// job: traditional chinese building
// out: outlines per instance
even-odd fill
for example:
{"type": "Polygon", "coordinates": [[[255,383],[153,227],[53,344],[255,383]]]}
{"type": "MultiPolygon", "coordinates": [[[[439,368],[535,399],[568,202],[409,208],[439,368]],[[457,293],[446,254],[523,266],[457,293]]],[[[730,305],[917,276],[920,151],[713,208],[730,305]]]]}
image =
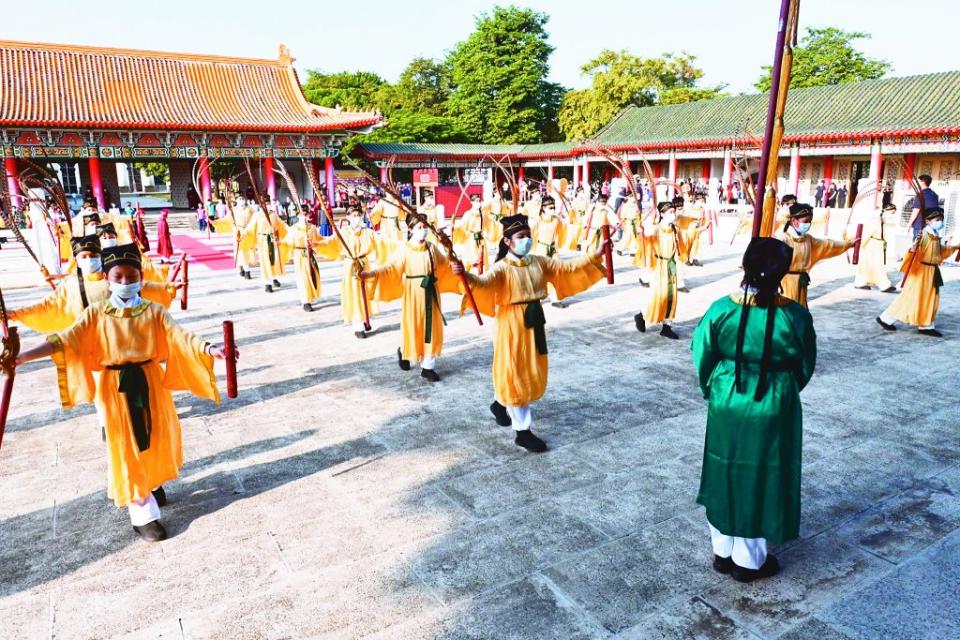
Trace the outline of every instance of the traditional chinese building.
{"type": "MultiPolygon", "coordinates": [[[[294,177],[301,195],[313,195],[300,162],[303,158],[329,193],[333,191],[333,160],[344,141],[351,135],[367,132],[381,123],[380,115],[319,107],[305,100],[289,51],[281,44],[278,60],[255,59],[77,46],[0,41],[0,141],[9,191],[18,195],[16,179],[25,159],[51,162],[69,190],[79,192],[88,189],[103,208],[120,201],[116,163],[169,162],[172,205],[186,208],[194,164],[202,157],[214,164],[252,157],[271,197],[282,196],[272,165],[279,159],[294,177]]],[[[210,168],[204,160],[199,166],[201,190],[205,199],[211,198],[210,168]]]]}
{"type": "MultiPolygon", "coordinates": [[[[912,175],[930,174],[949,214],[957,213],[960,196],[960,71],[956,71],[832,86],[791,90],[785,117],[786,130],[779,166],[779,193],[791,193],[812,202],[820,180],[828,190],[831,182],[845,187],[849,203],[866,180],[884,179],[896,204],[905,204],[913,196],[906,179],[912,175]]],[[[681,104],[626,109],[595,136],[595,144],[627,153],[634,162],[645,156],[657,175],[676,181],[714,181],[728,189],[737,178],[734,161],[754,172],[767,111],[768,93],[681,104]]],[[[574,181],[610,179],[611,167],[587,145],[574,143],[522,145],[408,144],[360,144],[357,153],[374,160],[396,158],[396,166],[464,168],[493,165],[489,158],[509,158],[527,179],[564,178],[574,181]]]]}

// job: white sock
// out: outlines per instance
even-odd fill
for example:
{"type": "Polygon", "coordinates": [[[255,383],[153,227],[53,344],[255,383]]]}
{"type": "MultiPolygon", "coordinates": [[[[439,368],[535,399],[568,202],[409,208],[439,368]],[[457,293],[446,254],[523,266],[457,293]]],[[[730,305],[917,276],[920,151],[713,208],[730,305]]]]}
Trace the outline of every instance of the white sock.
{"type": "Polygon", "coordinates": [[[504,406],[512,422],[512,426],[515,431],[529,430],[532,424],[532,411],[529,405],[522,406],[504,406]]]}
{"type": "Polygon", "coordinates": [[[151,492],[149,497],[139,502],[131,502],[128,506],[128,511],[131,521],[134,526],[143,526],[149,523],[160,519],[161,515],[160,508],[151,492]]]}

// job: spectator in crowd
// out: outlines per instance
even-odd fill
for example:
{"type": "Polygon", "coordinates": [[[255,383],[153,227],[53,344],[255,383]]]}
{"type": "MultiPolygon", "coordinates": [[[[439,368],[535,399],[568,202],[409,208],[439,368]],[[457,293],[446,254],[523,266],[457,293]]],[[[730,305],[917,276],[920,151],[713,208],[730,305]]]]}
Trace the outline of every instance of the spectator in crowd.
{"type": "Polygon", "coordinates": [[[837,197],[838,208],[845,208],[847,204],[847,200],[848,190],[847,185],[845,180],[841,184],[838,190],[837,197]]]}
{"type": "MultiPolygon", "coordinates": [[[[923,199],[924,209],[931,209],[939,206],[939,197],[937,193],[930,188],[932,181],[932,177],[927,174],[921,174],[918,179],[922,186],[921,195],[923,199]]],[[[912,214],[908,226],[912,226],[914,239],[921,233],[925,223],[924,217],[920,215],[920,202],[916,197],[911,201],[912,214]]]]}
{"type": "Polygon", "coordinates": [[[824,202],[823,206],[832,207],[836,207],[837,203],[837,199],[838,191],[836,185],[831,182],[831,183],[825,194],[824,198],[824,202]]]}
{"type": "Polygon", "coordinates": [[[825,201],[825,185],[823,180],[819,180],[815,192],[815,196],[814,200],[817,206],[826,206],[825,201]]]}

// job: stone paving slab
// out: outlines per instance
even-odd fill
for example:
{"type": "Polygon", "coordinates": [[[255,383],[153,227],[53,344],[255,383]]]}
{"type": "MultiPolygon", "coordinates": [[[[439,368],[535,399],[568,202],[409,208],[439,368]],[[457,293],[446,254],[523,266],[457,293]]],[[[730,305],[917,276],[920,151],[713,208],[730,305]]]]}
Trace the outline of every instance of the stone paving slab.
{"type": "MultiPolygon", "coordinates": [[[[550,390],[534,408],[536,429],[552,445],[549,453],[535,457],[512,445],[512,430],[495,426],[490,413],[493,322],[458,317],[459,298],[445,294],[446,346],[435,386],[396,367],[400,306],[385,304],[369,339],[356,341],[339,316],[340,264],[321,264],[324,300],[311,315],[300,310],[290,276],[278,293],[265,294],[260,283],[199,267],[191,273],[191,310],[172,314],[188,329],[216,341],[224,317],[234,318],[241,351],[239,398],[219,405],[176,393],[186,456],[180,479],[168,485],[164,521],[172,537],[158,546],[141,542],[105,495],[103,446],[92,408],[58,409],[51,363],[34,363],[20,370],[0,459],[0,616],[3,638],[339,639],[344,638],[610,638],[799,639],[946,638],[960,636],[956,567],[960,566],[960,408],[955,384],[960,334],[960,267],[945,265],[939,341],[905,329],[888,335],[872,321],[893,296],[853,290],[850,268],[842,258],[814,268],[811,304],[819,339],[818,372],[802,396],[805,411],[801,538],[776,549],[784,571],[774,579],[743,586],[713,572],[705,517],[696,503],[706,413],[690,360],[688,337],[711,301],[738,286],[740,241],[731,250],[723,241],[706,249],[705,267],[685,273],[693,293],[681,295],[677,342],[634,331],[632,316],[646,299],[628,259],[618,257],[616,286],[597,285],[564,309],[545,307],[551,356],[550,390]]],[[[8,251],[0,256],[0,287],[29,274],[29,266],[8,251]]],[[[36,299],[44,290],[21,288],[6,295],[12,308],[36,299]]]]}

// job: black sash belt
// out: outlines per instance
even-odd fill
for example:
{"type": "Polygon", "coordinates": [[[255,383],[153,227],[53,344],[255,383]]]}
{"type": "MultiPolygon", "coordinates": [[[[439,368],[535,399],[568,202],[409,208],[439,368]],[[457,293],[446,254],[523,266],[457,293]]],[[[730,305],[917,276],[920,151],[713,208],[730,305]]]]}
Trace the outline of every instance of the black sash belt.
{"type": "Polygon", "coordinates": [[[142,367],[151,361],[147,361],[114,365],[108,365],[107,369],[119,372],[118,385],[118,391],[125,396],[127,406],[131,420],[134,435],[138,448],[141,452],[149,449],[152,427],[149,404],[149,389],[146,376],[142,367]]]}
{"type": "Polygon", "coordinates": [[[804,271],[788,271],[788,275],[795,275],[799,276],[799,288],[808,288],[811,282],[811,279],[808,272],[804,271]]]}
{"type": "Polygon", "coordinates": [[[921,262],[922,265],[929,266],[934,268],[934,275],[933,284],[935,289],[941,288],[944,284],[939,264],[929,263],[925,262],[921,262]]]}
{"type": "Polygon", "coordinates": [[[81,269],[77,267],[76,275],[77,275],[80,297],[81,297],[82,307],[85,310],[89,305],[87,296],[85,286],[84,276],[81,269]]]}
{"type": "Polygon", "coordinates": [[[525,305],[524,316],[524,321],[525,327],[534,331],[535,345],[539,354],[544,355],[548,353],[545,328],[546,321],[542,305],[540,300],[534,300],[515,303],[525,305]]]}
{"type": "Polygon", "coordinates": [[[264,234],[267,242],[269,263],[272,265],[276,262],[276,251],[274,242],[274,238],[272,234],[264,234]]]}
{"type": "Polygon", "coordinates": [[[405,279],[417,279],[421,280],[421,286],[425,292],[425,319],[424,342],[432,344],[433,318],[432,308],[435,304],[439,311],[442,323],[446,325],[445,319],[442,314],[439,297],[436,288],[437,278],[432,274],[424,275],[406,275],[405,279]]]}

